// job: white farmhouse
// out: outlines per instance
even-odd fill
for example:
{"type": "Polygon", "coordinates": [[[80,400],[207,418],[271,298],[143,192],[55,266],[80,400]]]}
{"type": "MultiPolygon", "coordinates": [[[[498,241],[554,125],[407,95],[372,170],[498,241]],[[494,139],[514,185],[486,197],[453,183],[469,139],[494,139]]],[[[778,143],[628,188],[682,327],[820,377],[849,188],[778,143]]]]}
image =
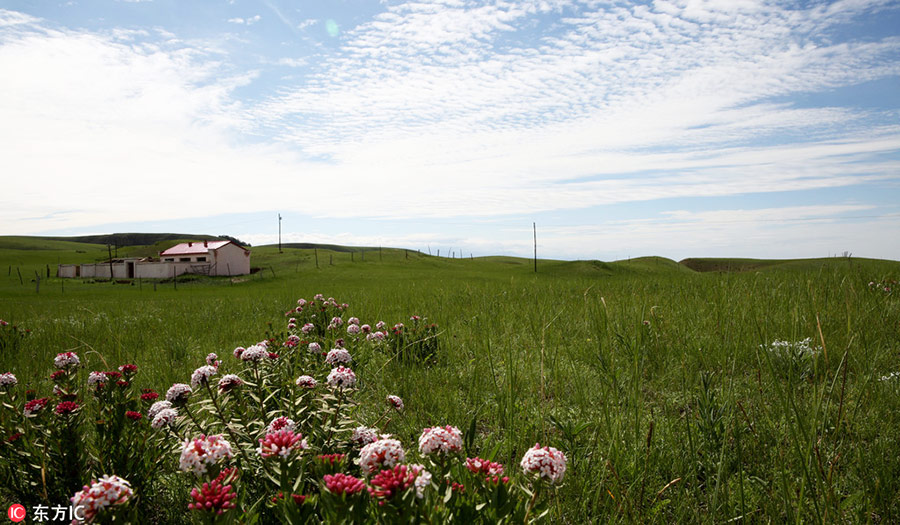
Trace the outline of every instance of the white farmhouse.
{"type": "Polygon", "coordinates": [[[58,277],[104,278],[127,279],[137,278],[160,279],[170,278],[187,273],[220,276],[245,275],[250,273],[250,251],[230,241],[207,241],[182,243],[160,252],[158,261],[145,258],[133,258],[115,259],[106,262],[77,265],[59,264],[58,277]]]}
{"type": "Polygon", "coordinates": [[[197,270],[190,273],[202,273],[217,276],[244,275],[250,273],[250,251],[237,245],[231,241],[210,241],[182,243],[159,253],[160,261],[164,263],[190,263],[197,270]],[[208,271],[203,270],[208,266],[208,271]]]}

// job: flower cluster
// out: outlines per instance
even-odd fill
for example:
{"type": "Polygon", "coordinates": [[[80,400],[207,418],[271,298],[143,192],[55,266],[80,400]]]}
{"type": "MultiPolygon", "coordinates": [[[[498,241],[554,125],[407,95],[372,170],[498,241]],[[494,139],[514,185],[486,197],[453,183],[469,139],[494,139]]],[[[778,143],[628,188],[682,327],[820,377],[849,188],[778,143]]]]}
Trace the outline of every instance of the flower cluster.
{"type": "Polygon", "coordinates": [[[376,429],[363,426],[359,426],[352,432],[351,441],[357,445],[364,446],[374,442],[378,440],[378,433],[376,429]]]}
{"type": "Polygon", "coordinates": [[[70,370],[76,367],[80,364],[80,360],[76,353],[72,352],[64,352],[57,355],[54,360],[54,364],[57,368],[62,369],[70,370]]]}
{"type": "Polygon", "coordinates": [[[224,484],[224,480],[231,477],[235,469],[225,469],[218,477],[211,482],[207,483],[203,483],[200,489],[194,488],[189,492],[194,501],[188,505],[188,509],[220,515],[236,506],[233,501],[237,496],[231,484],[224,484]]]}
{"type": "Polygon", "coordinates": [[[340,348],[335,348],[328,352],[326,357],[325,362],[330,365],[346,364],[350,363],[352,359],[350,353],[346,349],[340,348]]]}
{"type": "Polygon", "coordinates": [[[220,379],[218,383],[218,387],[219,391],[224,392],[229,392],[243,385],[245,383],[240,378],[240,377],[234,374],[227,374],[220,379]]]}
{"type": "Polygon", "coordinates": [[[436,427],[424,429],[419,439],[419,451],[424,455],[429,455],[435,453],[446,454],[455,453],[461,451],[463,444],[461,431],[457,427],[448,426],[444,427],[436,427]]]}
{"type": "Polygon", "coordinates": [[[342,366],[338,366],[331,371],[327,377],[327,381],[330,386],[336,388],[354,388],[356,381],[356,374],[350,369],[342,366]]]}
{"type": "Polygon", "coordinates": [[[30,416],[34,415],[38,412],[42,411],[46,406],[49,401],[49,398],[42,398],[38,399],[34,399],[25,403],[23,412],[25,416],[30,416]]]}
{"type": "Polygon", "coordinates": [[[5,388],[14,387],[18,382],[18,381],[15,375],[9,372],[5,372],[7,373],[0,374],[0,387],[5,388]]]}
{"type": "Polygon", "coordinates": [[[364,480],[352,476],[341,473],[337,473],[333,475],[326,474],[323,478],[325,483],[326,489],[333,494],[338,495],[353,495],[361,492],[366,488],[364,480]]]}
{"type": "Polygon", "coordinates": [[[389,439],[380,439],[366,445],[360,450],[358,459],[360,468],[364,474],[370,475],[383,468],[391,468],[405,461],[406,456],[402,446],[399,440],[387,438],[389,439]]]}
{"type": "Polygon", "coordinates": [[[260,445],[256,451],[264,458],[276,456],[287,458],[294,450],[304,450],[309,448],[301,433],[296,434],[291,430],[284,428],[283,429],[267,434],[265,438],[259,439],[260,445]]]}
{"type": "Polygon", "coordinates": [[[468,470],[474,474],[480,474],[488,477],[499,476],[503,474],[504,470],[504,465],[476,457],[474,458],[467,458],[465,465],[468,470]]]}
{"type": "Polygon", "coordinates": [[[266,430],[267,433],[272,433],[277,432],[281,430],[285,430],[294,431],[296,428],[296,423],[292,419],[282,416],[274,419],[268,426],[266,430]]]}
{"type": "Polygon", "coordinates": [[[404,408],[404,404],[402,399],[398,396],[394,395],[388,395],[386,399],[387,404],[399,412],[402,412],[404,408]]]}
{"type": "Polygon", "coordinates": [[[424,495],[424,491],[431,481],[431,475],[420,465],[397,465],[390,469],[382,470],[372,478],[368,490],[371,496],[377,499],[379,506],[414,485],[417,497],[421,499],[424,495]]]}
{"type": "Polygon", "coordinates": [[[72,506],[76,508],[81,507],[81,516],[84,521],[77,519],[72,523],[92,523],[100,512],[112,506],[121,505],[125,503],[134,495],[129,482],[115,475],[107,475],[94,482],[89,486],[85,485],[82,490],[78,492],[71,498],[72,506]]]}
{"type": "Polygon", "coordinates": [[[185,440],[183,444],[180,459],[180,469],[201,476],[205,474],[210,466],[216,465],[224,459],[233,457],[231,445],[220,435],[202,435],[198,438],[185,440]]]}
{"type": "Polygon", "coordinates": [[[301,388],[312,389],[316,387],[318,383],[316,379],[311,376],[307,375],[303,375],[296,378],[295,384],[301,388]]]}
{"type": "Polygon", "coordinates": [[[63,401],[58,404],[55,409],[56,414],[62,416],[67,416],[72,414],[78,410],[79,406],[78,404],[72,401],[63,401]]]}
{"type": "Polygon", "coordinates": [[[240,355],[240,360],[247,361],[258,362],[269,356],[269,351],[264,345],[252,345],[244,350],[240,355]]]}
{"type": "Polygon", "coordinates": [[[538,442],[532,448],[528,450],[522,459],[520,464],[526,475],[535,475],[552,483],[557,483],[562,480],[566,470],[567,459],[563,453],[552,447],[541,447],[538,442]]]}
{"type": "MultiPolygon", "coordinates": [[[[198,368],[194,371],[191,377],[191,386],[195,388],[208,383],[209,378],[217,373],[217,367],[212,365],[206,365],[198,368]]],[[[214,356],[216,354],[210,354],[214,356]]]]}
{"type": "Polygon", "coordinates": [[[172,385],[166,394],[166,400],[170,402],[174,405],[182,405],[186,403],[193,391],[189,385],[178,383],[172,385]]]}

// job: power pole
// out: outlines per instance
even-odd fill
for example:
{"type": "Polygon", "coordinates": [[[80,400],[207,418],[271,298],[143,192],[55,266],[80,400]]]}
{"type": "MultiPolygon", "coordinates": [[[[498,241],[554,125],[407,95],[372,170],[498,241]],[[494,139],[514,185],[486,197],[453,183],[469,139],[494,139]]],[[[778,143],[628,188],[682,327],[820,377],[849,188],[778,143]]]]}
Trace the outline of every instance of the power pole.
{"type": "Polygon", "coordinates": [[[279,253],[284,253],[282,252],[281,231],[281,224],[282,218],[279,212],[278,216],[278,220],[279,242],[279,253]]]}

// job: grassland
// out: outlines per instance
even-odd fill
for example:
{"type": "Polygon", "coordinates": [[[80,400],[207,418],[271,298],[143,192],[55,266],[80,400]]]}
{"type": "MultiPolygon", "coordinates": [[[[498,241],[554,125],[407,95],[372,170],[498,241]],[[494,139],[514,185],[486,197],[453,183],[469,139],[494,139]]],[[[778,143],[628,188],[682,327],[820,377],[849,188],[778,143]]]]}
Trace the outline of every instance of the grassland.
{"type": "MultiPolygon", "coordinates": [[[[340,250],[255,247],[252,261],[261,271],[241,279],[205,278],[123,284],[45,278],[58,262],[93,262],[105,256],[106,246],[64,241],[0,237],[0,297],[0,317],[32,332],[18,353],[2,356],[2,371],[13,371],[30,388],[49,393],[52,356],[67,349],[79,352],[88,371],[130,361],[140,366],[142,386],[164,389],[187,378],[209,351],[227,356],[235,346],[256,342],[270,329],[284,326],[283,313],[299,299],[319,292],[350,304],[349,313],[365,321],[403,322],[416,313],[441,326],[439,362],[427,367],[386,361],[357,372],[366,378],[361,395],[380,399],[390,392],[406,399],[407,412],[391,431],[412,443],[423,427],[446,423],[476,432],[475,445],[483,454],[496,449],[498,459],[513,469],[525,449],[537,441],[566,451],[570,470],[549,514],[552,521],[614,523],[845,521],[884,523],[900,520],[900,377],[884,378],[900,369],[900,298],[868,283],[900,278],[900,263],[852,258],[773,262],[701,261],[688,265],[657,257],[607,263],[592,261],[539,261],[537,275],[530,260],[501,257],[446,259],[395,249],[340,250]],[[770,351],[772,341],[798,342],[810,337],[811,352],[770,351]]],[[[118,253],[154,253],[155,247],[120,248],[118,253]]]]}

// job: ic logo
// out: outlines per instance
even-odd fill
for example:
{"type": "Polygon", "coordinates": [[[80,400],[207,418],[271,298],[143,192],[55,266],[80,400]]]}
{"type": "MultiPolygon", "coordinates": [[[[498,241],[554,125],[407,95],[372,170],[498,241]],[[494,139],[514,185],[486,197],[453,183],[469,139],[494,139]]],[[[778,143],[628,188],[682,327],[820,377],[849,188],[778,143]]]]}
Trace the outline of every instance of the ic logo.
{"type": "Polygon", "coordinates": [[[9,507],[8,512],[8,516],[11,521],[16,522],[20,522],[24,520],[26,515],[26,510],[24,506],[20,504],[14,504],[9,507]]]}

